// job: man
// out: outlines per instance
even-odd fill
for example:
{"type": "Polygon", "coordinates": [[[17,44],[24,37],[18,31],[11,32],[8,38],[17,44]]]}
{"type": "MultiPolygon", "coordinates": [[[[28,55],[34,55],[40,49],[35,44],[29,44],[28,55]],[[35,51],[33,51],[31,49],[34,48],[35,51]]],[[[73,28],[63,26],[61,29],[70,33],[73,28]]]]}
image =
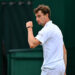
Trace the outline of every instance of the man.
{"type": "Polygon", "coordinates": [[[63,37],[61,31],[58,26],[57,26],[53,23],[52,22],[50,18],[51,15],[49,14],[51,14],[50,9],[48,6],[44,5],[39,5],[38,7],[34,9],[35,17],[36,15],[36,20],[38,23],[38,24],[43,26],[43,27],[38,33],[36,37],[34,37],[32,28],[33,26],[33,25],[32,21],[27,22],[26,25],[28,32],[28,42],[30,46],[30,48],[34,48],[39,45],[41,44],[43,47],[43,57],[44,59],[43,64],[41,68],[42,70],[41,75],[63,75],[65,74],[65,70],[67,62],[66,55],[67,55],[66,53],[66,49],[63,42],[63,37]]]}

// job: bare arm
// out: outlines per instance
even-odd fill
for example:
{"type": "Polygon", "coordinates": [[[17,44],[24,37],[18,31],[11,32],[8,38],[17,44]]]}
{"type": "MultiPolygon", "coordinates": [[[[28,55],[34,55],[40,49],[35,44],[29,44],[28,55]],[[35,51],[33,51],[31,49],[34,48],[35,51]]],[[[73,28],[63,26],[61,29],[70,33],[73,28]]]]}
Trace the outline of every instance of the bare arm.
{"type": "Polygon", "coordinates": [[[40,44],[40,41],[39,41],[34,37],[33,32],[32,26],[33,27],[32,21],[30,21],[26,23],[26,25],[28,32],[28,41],[30,48],[34,48],[40,44]]]}
{"type": "Polygon", "coordinates": [[[67,49],[66,51],[65,45],[63,45],[64,55],[64,59],[65,67],[67,67],[67,49]]]}

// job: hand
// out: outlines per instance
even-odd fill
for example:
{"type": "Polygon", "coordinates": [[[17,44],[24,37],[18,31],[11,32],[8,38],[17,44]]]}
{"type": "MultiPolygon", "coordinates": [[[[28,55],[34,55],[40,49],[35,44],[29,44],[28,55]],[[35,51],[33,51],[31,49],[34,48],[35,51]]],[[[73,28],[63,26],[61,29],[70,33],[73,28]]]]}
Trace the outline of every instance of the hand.
{"type": "Polygon", "coordinates": [[[63,74],[66,75],[66,73],[63,74]]]}
{"type": "Polygon", "coordinates": [[[28,21],[27,23],[26,21],[26,27],[33,27],[33,22],[32,21],[28,21]]]}

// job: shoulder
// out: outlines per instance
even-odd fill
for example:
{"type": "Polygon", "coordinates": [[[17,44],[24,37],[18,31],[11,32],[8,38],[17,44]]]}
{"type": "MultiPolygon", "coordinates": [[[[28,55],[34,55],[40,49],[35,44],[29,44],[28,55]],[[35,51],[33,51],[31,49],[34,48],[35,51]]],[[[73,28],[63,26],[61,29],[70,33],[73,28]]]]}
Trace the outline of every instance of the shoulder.
{"type": "Polygon", "coordinates": [[[50,27],[48,26],[45,27],[44,27],[38,32],[41,33],[48,34],[54,30],[50,27]]]}
{"type": "Polygon", "coordinates": [[[63,37],[63,35],[61,30],[58,26],[54,24],[53,30],[53,34],[59,36],[63,37]]]}

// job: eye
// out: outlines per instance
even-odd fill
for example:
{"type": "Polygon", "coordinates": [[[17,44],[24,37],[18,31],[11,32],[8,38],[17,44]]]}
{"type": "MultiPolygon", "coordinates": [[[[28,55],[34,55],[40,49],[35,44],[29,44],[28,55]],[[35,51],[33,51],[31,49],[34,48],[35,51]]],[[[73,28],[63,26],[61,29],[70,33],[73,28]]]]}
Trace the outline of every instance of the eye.
{"type": "Polygon", "coordinates": [[[38,15],[38,17],[41,17],[41,15],[38,15]]]}

